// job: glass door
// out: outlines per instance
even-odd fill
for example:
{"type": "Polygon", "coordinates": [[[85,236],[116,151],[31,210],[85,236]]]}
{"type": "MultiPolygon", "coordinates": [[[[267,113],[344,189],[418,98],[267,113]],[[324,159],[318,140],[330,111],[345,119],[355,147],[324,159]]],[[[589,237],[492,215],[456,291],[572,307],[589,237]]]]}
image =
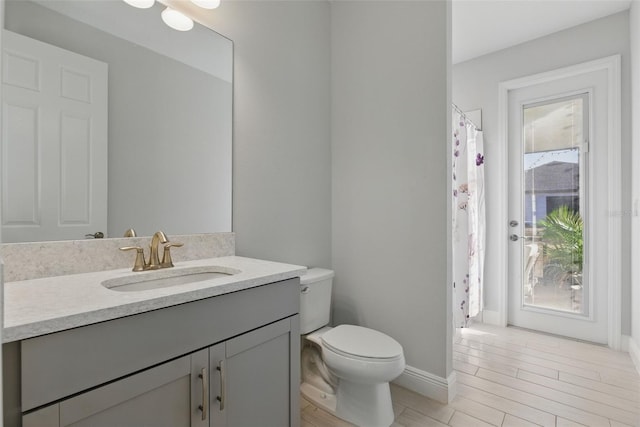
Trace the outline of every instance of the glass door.
{"type": "Polygon", "coordinates": [[[589,106],[587,93],[573,96],[522,105],[522,142],[521,211],[522,237],[512,233],[511,239],[519,239],[522,245],[521,303],[523,307],[560,311],[570,314],[588,316],[588,278],[584,267],[586,234],[584,225],[587,219],[587,167],[589,122],[588,117],[589,106]]]}
{"type": "Polygon", "coordinates": [[[507,282],[505,286],[508,324],[599,343],[608,343],[610,328],[610,283],[615,274],[611,270],[611,212],[610,185],[617,171],[610,164],[612,125],[607,71],[597,69],[538,82],[507,90],[507,199],[508,215],[504,230],[507,247],[507,282]]]}

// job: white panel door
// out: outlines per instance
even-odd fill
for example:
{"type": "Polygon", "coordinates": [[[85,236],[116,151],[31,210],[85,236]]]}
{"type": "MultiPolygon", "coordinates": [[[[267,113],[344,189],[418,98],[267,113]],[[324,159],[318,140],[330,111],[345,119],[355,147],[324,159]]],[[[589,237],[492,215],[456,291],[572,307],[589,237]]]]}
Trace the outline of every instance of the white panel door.
{"type": "Polygon", "coordinates": [[[1,169],[2,191],[2,242],[81,239],[87,234],[107,231],[107,139],[108,99],[107,64],[9,31],[3,30],[2,88],[3,100],[1,169]]]}

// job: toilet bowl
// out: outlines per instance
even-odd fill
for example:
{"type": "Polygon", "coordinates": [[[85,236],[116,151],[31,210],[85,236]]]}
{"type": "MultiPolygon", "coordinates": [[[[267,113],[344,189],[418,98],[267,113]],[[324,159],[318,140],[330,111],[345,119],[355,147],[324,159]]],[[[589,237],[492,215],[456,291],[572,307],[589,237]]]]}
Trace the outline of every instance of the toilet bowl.
{"type": "Polygon", "coordinates": [[[388,382],[398,377],[404,368],[404,358],[402,348],[399,343],[388,336],[375,330],[353,325],[341,325],[327,331],[320,336],[322,343],[323,359],[331,371],[340,378],[347,377],[352,381],[364,384],[374,384],[382,382],[388,382]]]}
{"type": "Polygon", "coordinates": [[[310,269],[306,275],[301,277],[301,302],[300,317],[303,336],[302,349],[302,379],[301,392],[309,401],[343,419],[360,426],[390,426],[394,420],[389,383],[403,372],[405,363],[402,347],[396,340],[378,331],[355,325],[342,325],[327,328],[333,271],[321,269],[310,269]]]}

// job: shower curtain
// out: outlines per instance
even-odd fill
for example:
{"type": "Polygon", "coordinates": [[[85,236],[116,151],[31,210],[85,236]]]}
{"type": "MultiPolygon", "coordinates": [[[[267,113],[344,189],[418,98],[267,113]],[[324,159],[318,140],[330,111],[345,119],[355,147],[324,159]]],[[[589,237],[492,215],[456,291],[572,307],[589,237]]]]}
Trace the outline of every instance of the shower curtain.
{"type": "Polygon", "coordinates": [[[453,308],[454,326],[459,328],[469,326],[470,319],[478,315],[482,309],[483,270],[484,264],[485,240],[484,163],[482,133],[455,105],[453,109],[452,144],[452,187],[453,193],[452,204],[453,294],[453,308]]]}

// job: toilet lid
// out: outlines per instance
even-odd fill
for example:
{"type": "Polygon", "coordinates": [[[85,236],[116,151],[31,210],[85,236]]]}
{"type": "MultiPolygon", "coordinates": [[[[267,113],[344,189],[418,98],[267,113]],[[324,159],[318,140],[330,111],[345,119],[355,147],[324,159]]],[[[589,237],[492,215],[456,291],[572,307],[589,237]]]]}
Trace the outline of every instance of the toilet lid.
{"type": "Polygon", "coordinates": [[[322,334],[321,338],[324,345],[337,352],[366,358],[387,359],[399,357],[403,352],[402,346],[396,340],[381,332],[363,327],[351,325],[340,325],[322,334]]]}

